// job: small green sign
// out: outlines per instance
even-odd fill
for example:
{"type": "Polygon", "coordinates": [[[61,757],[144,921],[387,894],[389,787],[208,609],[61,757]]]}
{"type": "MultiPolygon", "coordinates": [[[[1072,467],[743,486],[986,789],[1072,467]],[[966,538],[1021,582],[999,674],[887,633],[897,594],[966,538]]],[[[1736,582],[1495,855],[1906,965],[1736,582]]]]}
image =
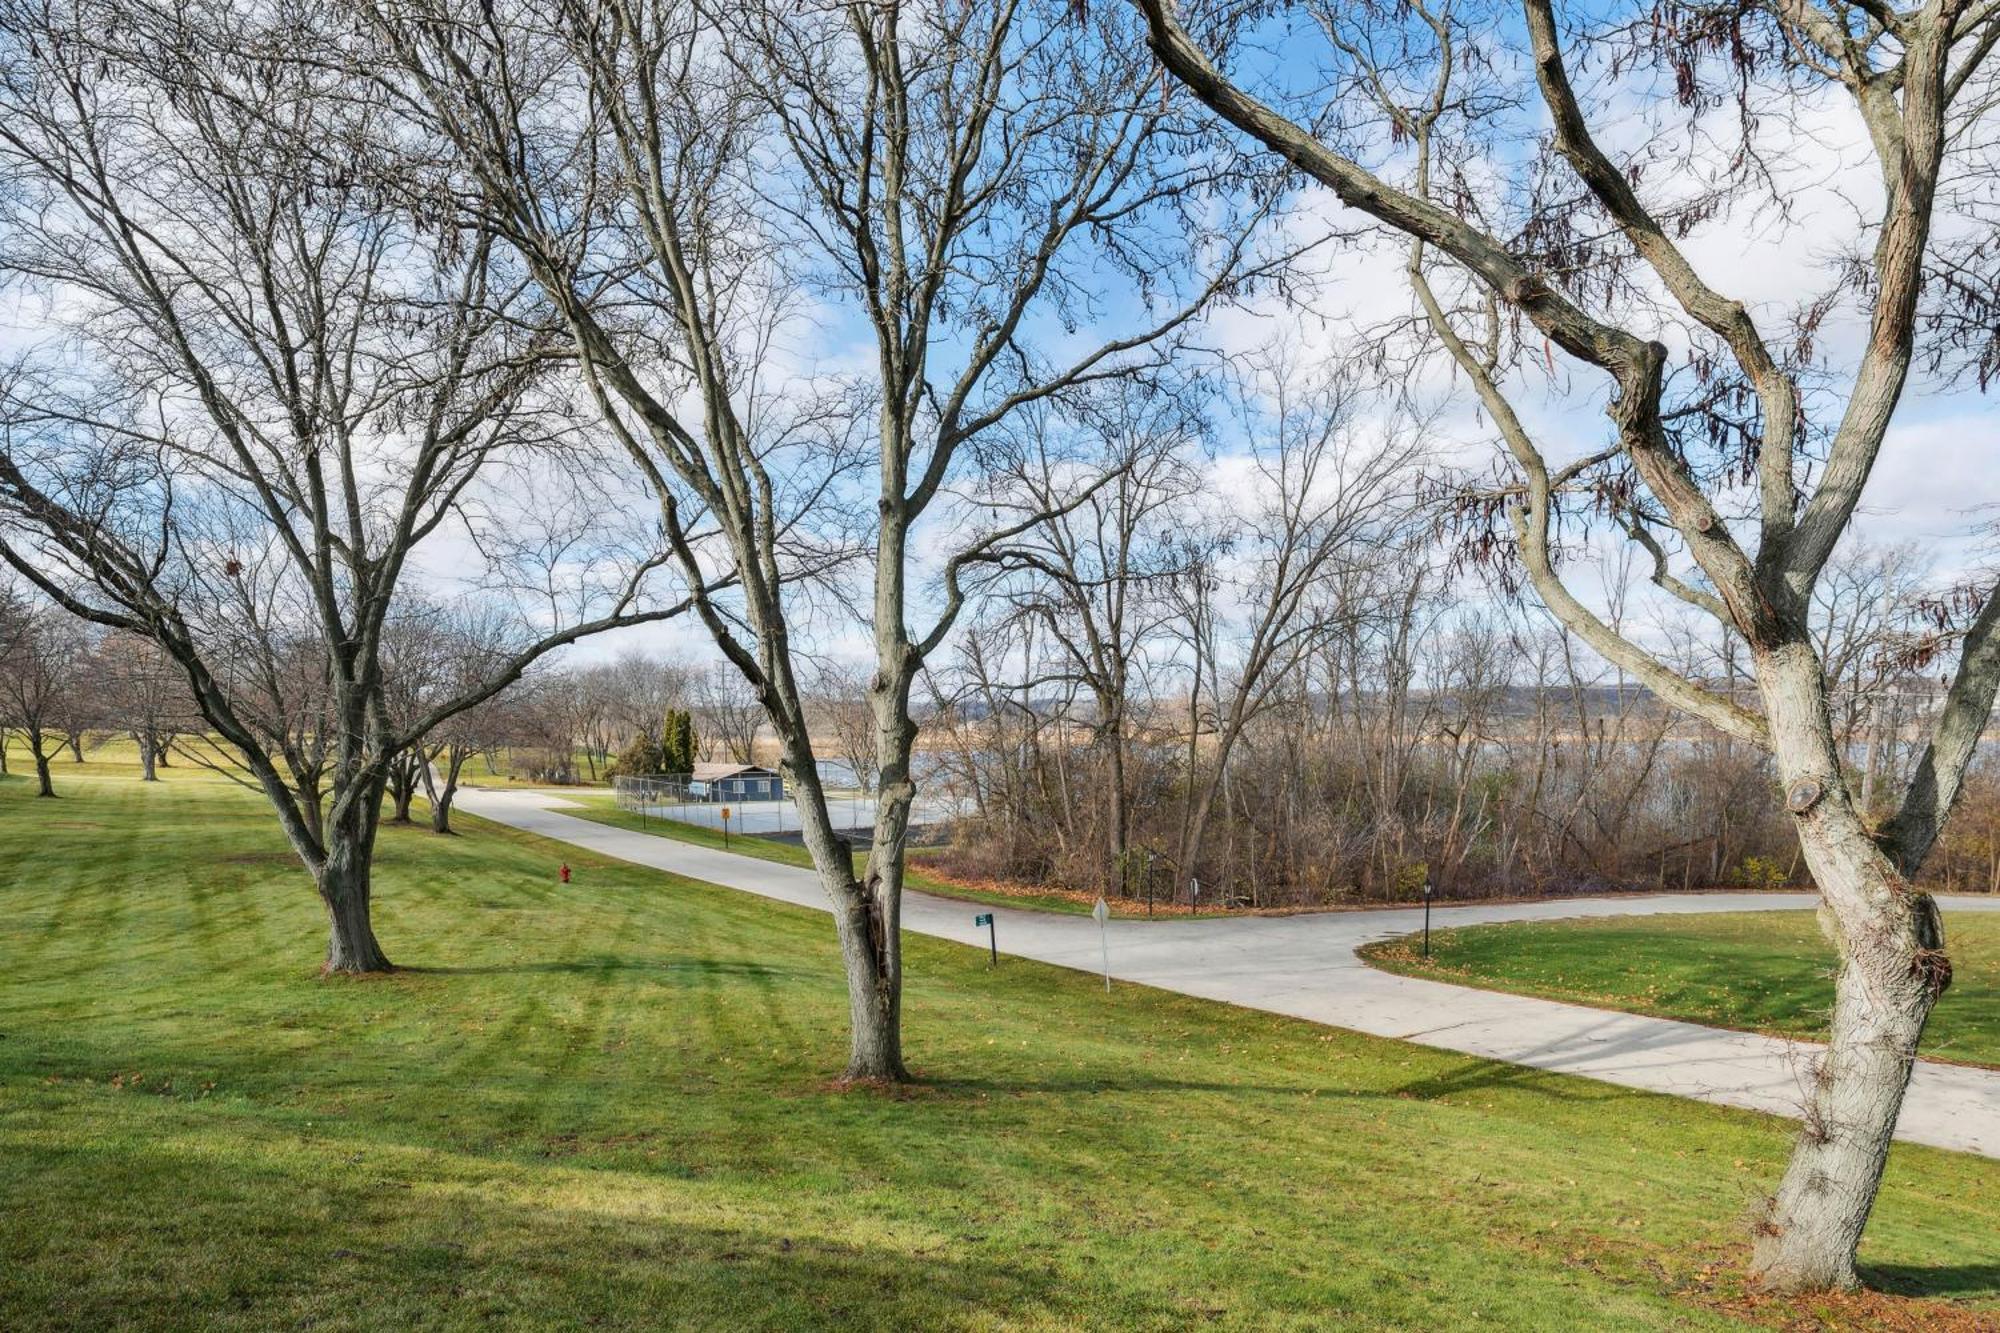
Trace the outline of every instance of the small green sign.
{"type": "Polygon", "coordinates": [[[991,913],[976,914],[975,921],[975,926],[990,926],[993,922],[993,917],[991,913]]]}

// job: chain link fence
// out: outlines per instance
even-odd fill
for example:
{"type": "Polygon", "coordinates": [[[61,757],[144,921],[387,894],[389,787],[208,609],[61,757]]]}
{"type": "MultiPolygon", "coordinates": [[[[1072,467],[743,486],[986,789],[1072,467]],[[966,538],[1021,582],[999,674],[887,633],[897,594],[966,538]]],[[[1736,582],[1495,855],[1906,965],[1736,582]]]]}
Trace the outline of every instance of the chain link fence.
{"type": "MultiPolygon", "coordinates": [[[[613,780],[614,796],[618,807],[646,818],[659,818],[719,830],[726,826],[730,833],[778,835],[800,832],[802,823],[790,798],[771,800],[720,800],[689,792],[690,778],[683,776],[618,777],[613,780]]],[[[836,830],[862,830],[872,826],[874,801],[868,794],[851,787],[844,790],[828,788],[827,806],[836,830]]]]}

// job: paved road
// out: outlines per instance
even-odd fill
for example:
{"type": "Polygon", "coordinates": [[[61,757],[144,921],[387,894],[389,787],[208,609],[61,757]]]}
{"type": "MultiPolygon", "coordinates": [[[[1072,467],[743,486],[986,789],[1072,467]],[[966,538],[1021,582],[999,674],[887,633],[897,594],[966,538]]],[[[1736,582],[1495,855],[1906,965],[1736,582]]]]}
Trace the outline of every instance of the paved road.
{"type": "MultiPolygon", "coordinates": [[[[1364,965],[1354,951],[1363,944],[1421,929],[1421,910],[1390,909],[1294,916],[1157,921],[1115,919],[1109,923],[1110,970],[1113,978],[1425,1045],[1637,1088],[1792,1116],[1800,1111],[1812,1044],[1395,976],[1364,965]]],[[[542,792],[465,790],[457,803],[471,813],[608,856],[810,908],[826,910],[825,893],[810,871],[576,819],[561,813],[562,797],[542,792]]],[[[1920,1061],[1898,1130],[1898,1138],[2000,1158],[2000,1072],[1920,1061]]],[[[1446,925],[1595,916],[1805,908],[1817,901],[1811,894],[1722,894],[1629,897],[1438,908],[1435,921],[1446,925]]],[[[1005,953],[1095,973],[1101,968],[1098,928],[1089,918],[996,908],[998,942],[1005,953]]],[[[987,932],[971,923],[976,908],[959,901],[908,892],[902,913],[906,929],[983,948],[987,932]]],[[[1947,911],[2000,910],[1994,898],[1944,898],[1947,911]]]]}

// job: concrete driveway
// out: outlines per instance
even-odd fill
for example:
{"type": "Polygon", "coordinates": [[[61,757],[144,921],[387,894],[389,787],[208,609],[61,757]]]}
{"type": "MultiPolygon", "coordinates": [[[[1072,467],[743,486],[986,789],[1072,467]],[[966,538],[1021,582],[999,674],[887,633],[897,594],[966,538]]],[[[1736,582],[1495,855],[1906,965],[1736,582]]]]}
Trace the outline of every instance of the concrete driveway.
{"type": "MultiPolygon", "coordinates": [[[[1814,1044],[1395,976],[1364,965],[1354,951],[1363,944],[1420,930],[1420,908],[1289,916],[1159,920],[1114,919],[1107,925],[1112,978],[1447,1050],[1641,1089],[1797,1117],[1814,1044]]],[[[569,817],[562,796],[545,792],[464,790],[457,804],[468,813],[619,859],[809,908],[828,910],[824,892],[813,872],[569,817]]],[[[1090,918],[973,905],[911,891],[903,901],[904,928],[984,949],[987,930],[972,923],[975,913],[993,910],[1001,952],[1096,974],[1102,969],[1098,927],[1090,918]]],[[[1900,1139],[2000,1158],[2000,1072],[1927,1062],[1918,1064],[1897,1131],[1900,1139]]],[[[1436,908],[1433,926],[1599,916],[1802,909],[1817,903],[1811,894],[1717,894],[1639,896],[1436,908]]],[[[1941,899],[1947,912],[2000,910],[2000,900],[1957,896],[1941,899]]]]}

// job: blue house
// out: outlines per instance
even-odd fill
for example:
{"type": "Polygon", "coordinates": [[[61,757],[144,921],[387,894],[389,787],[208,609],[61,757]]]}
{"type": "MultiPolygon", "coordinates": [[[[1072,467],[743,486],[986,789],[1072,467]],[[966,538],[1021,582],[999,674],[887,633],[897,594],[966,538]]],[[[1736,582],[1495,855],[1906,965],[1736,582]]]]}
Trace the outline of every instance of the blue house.
{"type": "Polygon", "coordinates": [[[784,796],[782,777],[774,771],[760,766],[722,763],[699,763],[694,766],[687,789],[688,800],[717,802],[779,800],[784,796]]]}

